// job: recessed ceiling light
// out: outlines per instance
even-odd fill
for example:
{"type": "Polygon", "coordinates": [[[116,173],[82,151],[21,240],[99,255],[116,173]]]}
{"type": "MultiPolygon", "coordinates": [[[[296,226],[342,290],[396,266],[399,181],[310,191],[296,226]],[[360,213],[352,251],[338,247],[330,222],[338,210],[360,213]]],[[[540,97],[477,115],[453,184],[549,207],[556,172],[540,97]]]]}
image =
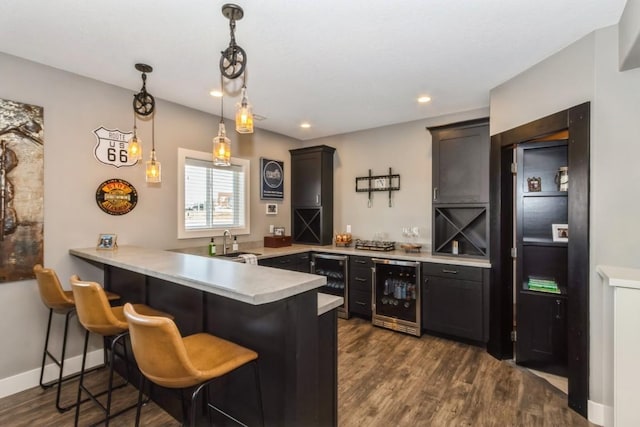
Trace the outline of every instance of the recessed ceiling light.
{"type": "Polygon", "coordinates": [[[306,122],[304,122],[300,124],[300,127],[304,129],[307,129],[311,127],[310,123],[306,122]]]}
{"type": "Polygon", "coordinates": [[[219,90],[215,89],[210,91],[210,95],[214,97],[222,97],[222,92],[219,90]]]}
{"type": "Polygon", "coordinates": [[[420,103],[426,103],[431,101],[431,97],[427,96],[421,96],[416,100],[420,103]]]}

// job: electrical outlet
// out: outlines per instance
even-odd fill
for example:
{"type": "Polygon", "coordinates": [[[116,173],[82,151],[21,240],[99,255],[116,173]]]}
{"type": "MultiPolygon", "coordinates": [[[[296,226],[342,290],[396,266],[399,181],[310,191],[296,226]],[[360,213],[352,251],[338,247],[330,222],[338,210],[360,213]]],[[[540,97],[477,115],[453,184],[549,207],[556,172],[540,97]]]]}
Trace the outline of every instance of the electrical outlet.
{"type": "Polygon", "coordinates": [[[351,233],[351,225],[346,225],[346,233],[351,233]]]}
{"type": "Polygon", "coordinates": [[[269,233],[274,233],[274,225],[269,225],[269,233]]]}

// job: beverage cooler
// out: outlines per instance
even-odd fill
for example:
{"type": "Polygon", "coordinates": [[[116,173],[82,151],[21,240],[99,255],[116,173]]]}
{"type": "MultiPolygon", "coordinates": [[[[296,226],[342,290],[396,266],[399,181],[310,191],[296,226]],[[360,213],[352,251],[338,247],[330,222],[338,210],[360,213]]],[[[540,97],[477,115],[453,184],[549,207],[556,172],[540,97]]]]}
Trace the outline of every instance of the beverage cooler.
{"type": "Polygon", "coordinates": [[[374,325],[398,331],[417,336],[421,336],[421,328],[420,309],[421,305],[420,284],[420,263],[416,262],[381,259],[373,259],[374,264],[373,287],[373,312],[372,321],[374,325]]]}
{"type": "Polygon", "coordinates": [[[318,290],[320,292],[343,297],[344,301],[343,305],[337,308],[337,316],[348,320],[348,257],[340,255],[320,254],[312,254],[311,269],[311,273],[327,277],[327,284],[318,290]]]}

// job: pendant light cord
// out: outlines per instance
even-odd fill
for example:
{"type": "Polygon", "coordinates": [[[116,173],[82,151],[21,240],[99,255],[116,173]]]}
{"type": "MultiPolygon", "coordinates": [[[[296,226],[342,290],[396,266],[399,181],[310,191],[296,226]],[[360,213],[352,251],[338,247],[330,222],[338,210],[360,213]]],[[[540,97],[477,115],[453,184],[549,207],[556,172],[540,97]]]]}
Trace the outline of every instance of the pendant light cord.
{"type": "Polygon", "coordinates": [[[220,77],[221,97],[221,110],[220,123],[223,123],[224,117],[223,108],[224,92],[223,81],[223,77],[221,73],[220,77]]]}

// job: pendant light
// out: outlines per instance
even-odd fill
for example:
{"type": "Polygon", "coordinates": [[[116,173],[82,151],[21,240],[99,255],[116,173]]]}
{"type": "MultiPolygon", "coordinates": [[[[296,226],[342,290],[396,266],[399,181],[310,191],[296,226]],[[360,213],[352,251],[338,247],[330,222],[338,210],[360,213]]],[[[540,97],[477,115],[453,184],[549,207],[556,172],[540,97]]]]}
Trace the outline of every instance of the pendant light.
{"type": "Polygon", "coordinates": [[[135,160],[136,162],[142,159],[142,144],[141,146],[142,141],[138,138],[137,133],[137,116],[134,110],[134,118],[133,137],[129,140],[128,145],[128,158],[131,160],[135,160]]]}
{"type": "Polygon", "coordinates": [[[231,141],[226,135],[226,131],[224,122],[223,107],[224,90],[222,74],[220,79],[221,87],[221,112],[218,132],[217,136],[213,138],[213,163],[217,166],[230,166],[231,164],[230,160],[231,154],[231,141]]]}
{"type": "MultiPolygon", "coordinates": [[[[238,107],[235,118],[236,130],[237,132],[242,134],[249,133],[253,133],[253,119],[252,108],[248,101],[246,93],[246,83],[243,83],[242,91],[242,95],[241,102],[238,107]]],[[[245,80],[246,78],[246,71],[245,73],[245,80]]]]}
{"type": "MultiPolygon", "coordinates": [[[[161,166],[156,157],[155,144],[155,100],[153,96],[146,91],[146,73],[152,72],[153,68],[146,64],[137,63],[134,67],[142,73],[142,80],[143,84],[140,92],[134,95],[133,105],[134,113],[134,137],[137,143],[136,115],[147,116],[151,116],[152,132],[152,148],[149,161],[146,162],[145,174],[147,183],[161,183],[161,166]]],[[[138,154],[141,156],[141,149],[138,154]]],[[[131,145],[128,149],[132,150],[131,145]]]]}
{"type": "Polygon", "coordinates": [[[224,4],[222,7],[222,15],[229,19],[230,31],[230,41],[229,45],[222,53],[219,65],[222,76],[232,80],[237,78],[243,76],[242,96],[241,101],[236,111],[235,120],[235,125],[237,133],[253,133],[253,119],[252,108],[248,101],[246,83],[246,74],[247,55],[243,48],[236,43],[235,36],[236,21],[242,19],[244,15],[244,11],[240,6],[233,4],[224,4]]]}
{"type": "Polygon", "coordinates": [[[161,166],[160,162],[156,160],[155,141],[155,125],[153,117],[152,120],[152,148],[150,158],[146,163],[146,183],[161,183],[161,166]]]}

